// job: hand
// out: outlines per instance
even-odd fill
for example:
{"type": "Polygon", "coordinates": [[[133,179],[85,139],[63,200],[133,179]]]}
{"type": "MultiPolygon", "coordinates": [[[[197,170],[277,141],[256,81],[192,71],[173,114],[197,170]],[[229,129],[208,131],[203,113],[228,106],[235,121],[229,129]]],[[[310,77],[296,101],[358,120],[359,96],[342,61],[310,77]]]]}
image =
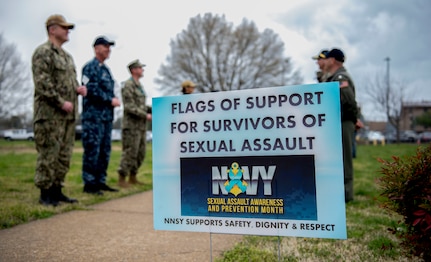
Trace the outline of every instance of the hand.
{"type": "Polygon", "coordinates": [[[62,111],[63,110],[68,113],[74,112],[73,111],[74,107],[72,103],[68,101],[65,101],[62,107],[62,111]]]}
{"type": "Polygon", "coordinates": [[[114,97],[112,100],[111,104],[113,107],[117,107],[121,105],[121,104],[118,98],[114,97]]]}
{"type": "Polygon", "coordinates": [[[147,113],[149,114],[146,115],[146,119],[149,121],[153,120],[152,119],[152,114],[147,113]]]}
{"type": "Polygon", "coordinates": [[[364,126],[364,125],[361,120],[358,119],[355,125],[355,129],[357,130],[363,128],[364,126]]]}
{"type": "Polygon", "coordinates": [[[86,96],[87,92],[87,90],[86,86],[82,85],[84,86],[78,86],[76,89],[77,93],[83,96],[86,96]]]}

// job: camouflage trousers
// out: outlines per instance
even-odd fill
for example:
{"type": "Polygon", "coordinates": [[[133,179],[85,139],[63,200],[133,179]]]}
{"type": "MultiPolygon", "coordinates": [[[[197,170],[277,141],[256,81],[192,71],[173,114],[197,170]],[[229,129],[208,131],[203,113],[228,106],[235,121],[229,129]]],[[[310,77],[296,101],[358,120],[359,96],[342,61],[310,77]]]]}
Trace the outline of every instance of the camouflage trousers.
{"type": "Polygon", "coordinates": [[[144,161],[146,149],[146,131],[137,129],[122,129],[122,153],[120,165],[118,172],[121,175],[126,176],[130,174],[137,174],[138,170],[144,161]]]}
{"type": "Polygon", "coordinates": [[[38,120],[34,125],[34,136],[35,146],[38,153],[34,180],[37,187],[47,189],[53,185],[61,185],[64,181],[66,175],[69,170],[70,164],[70,160],[72,155],[75,138],[75,120],[38,120]]]}
{"type": "Polygon", "coordinates": [[[106,183],[107,170],[110,158],[111,148],[111,142],[112,122],[103,121],[83,120],[82,123],[82,142],[84,150],[83,156],[82,177],[84,184],[93,184],[106,183]]]}
{"type": "Polygon", "coordinates": [[[343,153],[344,175],[345,199],[346,202],[352,201],[354,197],[353,186],[353,154],[352,150],[353,144],[353,137],[352,135],[355,129],[354,123],[350,121],[342,121],[342,137],[343,153]]]}

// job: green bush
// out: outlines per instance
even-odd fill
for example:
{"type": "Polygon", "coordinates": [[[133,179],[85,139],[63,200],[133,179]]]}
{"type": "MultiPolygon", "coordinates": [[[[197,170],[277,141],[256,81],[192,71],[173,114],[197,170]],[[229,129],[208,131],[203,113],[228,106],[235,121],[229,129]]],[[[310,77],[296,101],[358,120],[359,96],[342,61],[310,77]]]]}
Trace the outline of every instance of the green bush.
{"type": "Polygon", "coordinates": [[[390,229],[392,232],[401,238],[403,246],[406,247],[408,252],[416,256],[421,257],[426,261],[431,261],[431,144],[426,147],[418,147],[416,155],[404,158],[393,156],[391,161],[379,159],[382,164],[381,171],[383,175],[378,181],[383,191],[380,195],[384,196],[381,200],[384,208],[397,212],[403,217],[404,221],[400,221],[400,225],[394,229],[390,229]]]}

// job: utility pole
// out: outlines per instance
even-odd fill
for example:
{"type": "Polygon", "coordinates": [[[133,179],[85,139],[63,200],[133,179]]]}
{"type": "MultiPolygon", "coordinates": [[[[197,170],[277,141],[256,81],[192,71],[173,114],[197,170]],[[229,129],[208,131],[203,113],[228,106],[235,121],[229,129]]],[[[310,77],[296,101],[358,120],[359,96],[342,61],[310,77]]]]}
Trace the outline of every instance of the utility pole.
{"type": "MultiPolygon", "coordinates": [[[[385,104],[386,110],[386,114],[387,112],[388,117],[390,117],[389,112],[389,100],[392,95],[391,93],[390,82],[390,59],[391,58],[387,57],[384,59],[387,63],[387,75],[385,93],[384,91],[385,96],[385,100],[386,106],[385,104]]],[[[388,119],[389,121],[391,120],[389,119],[388,119]]]]}
{"type": "Polygon", "coordinates": [[[384,59],[387,63],[387,88],[389,92],[390,89],[390,59],[391,58],[387,57],[384,59]]]}
{"type": "Polygon", "coordinates": [[[395,126],[396,132],[397,144],[400,140],[400,125],[399,120],[400,122],[399,116],[396,115],[392,116],[390,110],[390,100],[394,95],[392,92],[390,84],[390,59],[391,58],[387,57],[384,59],[387,63],[387,77],[386,82],[387,80],[386,87],[386,93],[385,91],[386,99],[386,106],[387,114],[389,122],[393,124],[395,126]]]}

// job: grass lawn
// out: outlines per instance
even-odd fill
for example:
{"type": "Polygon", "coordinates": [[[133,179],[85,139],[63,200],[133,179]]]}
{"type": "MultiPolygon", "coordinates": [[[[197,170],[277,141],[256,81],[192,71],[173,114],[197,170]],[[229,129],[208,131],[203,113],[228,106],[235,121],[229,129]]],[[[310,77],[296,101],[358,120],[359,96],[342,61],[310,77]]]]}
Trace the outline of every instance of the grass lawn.
{"type": "MultiPolygon", "coordinates": [[[[101,202],[152,189],[152,155],[151,144],[148,144],[146,157],[138,175],[138,179],[146,184],[142,186],[136,186],[126,189],[121,189],[120,192],[107,192],[102,196],[94,196],[82,192],[83,188],[83,184],[81,176],[82,162],[82,153],[83,151],[81,143],[77,140],[71,163],[70,171],[66,177],[65,186],[62,191],[68,196],[79,199],[79,204],[63,204],[57,207],[43,206],[38,203],[40,192],[34,185],[34,172],[37,155],[34,146],[34,142],[24,141],[0,141],[0,229],[8,228],[23,223],[38,219],[47,217],[70,210],[85,209],[90,205],[101,202]]],[[[107,184],[117,189],[118,175],[116,171],[119,165],[121,153],[121,142],[113,142],[112,146],[111,159],[108,170],[107,184]]]]}
{"type": "Polygon", "coordinates": [[[244,236],[243,241],[225,253],[223,258],[215,261],[221,262],[240,261],[256,262],[289,261],[378,261],[421,261],[405,255],[399,245],[399,240],[389,232],[387,228],[397,228],[398,221],[402,219],[396,214],[388,212],[380,207],[377,199],[380,193],[376,180],[380,175],[380,164],[376,158],[391,160],[391,156],[407,156],[414,155],[418,146],[414,144],[392,144],[384,146],[359,145],[357,151],[357,157],[354,161],[354,182],[355,200],[346,205],[347,232],[348,240],[284,237],[250,236],[244,236]]]}
{"type": "MultiPolygon", "coordinates": [[[[348,240],[283,237],[244,236],[243,241],[225,253],[223,257],[216,261],[268,261],[414,261],[418,261],[405,255],[399,246],[399,241],[387,229],[397,227],[397,223],[401,218],[397,215],[380,208],[377,199],[380,193],[376,180],[380,175],[380,164],[376,158],[390,159],[392,155],[405,156],[415,154],[418,145],[412,144],[392,144],[384,146],[359,145],[357,149],[357,157],[354,161],[355,177],[354,183],[355,195],[355,200],[346,206],[348,240]]],[[[38,204],[39,190],[33,185],[33,179],[36,156],[33,143],[25,141],[15,142],[0,141],[0,229],[8,228],[23,223],[75,209],[86,209],[93,204],[152,189],[152,162],[151,145],[149,143],[145,161],[139,172],[138,177],[145,185],[122,190],[117,193],[107,193],[103,196],[98,197],[82,193],[83,186],[81,177],[82,157],[82,148],[80,141],[76,143],[70,171],[67,177],[64,192],[69,196],[79,199],[79,204],[70,205],[64,204],[58,207],[46,207],[38,204]]],[[[114,142],[108,173],[108,184],[116,187],[117,179],[116,170],[119,164],[121,152],[121,142],[114,142]]]]}

